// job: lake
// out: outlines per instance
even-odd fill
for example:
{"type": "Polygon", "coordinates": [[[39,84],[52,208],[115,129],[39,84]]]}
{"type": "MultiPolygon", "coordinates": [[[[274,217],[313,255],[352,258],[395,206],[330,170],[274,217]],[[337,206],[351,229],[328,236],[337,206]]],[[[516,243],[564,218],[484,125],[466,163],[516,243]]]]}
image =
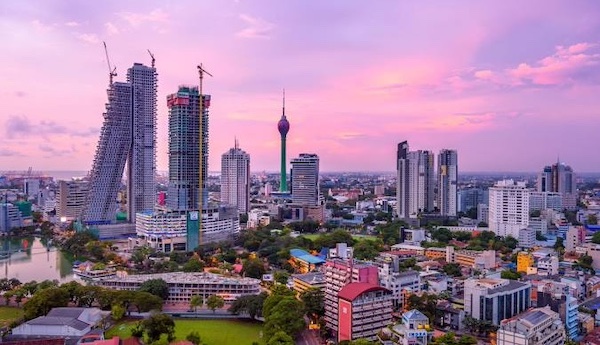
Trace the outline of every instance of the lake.
{"type": "Polygon", "coordinates": [[[8,258],[3,255],[0,259],[0,278],[17,278],[23,283],[34,280],[38,282],[45,280],[59,280],[61,283],[73,280],[72,264],[63,253],[56,248],[47,245],[47,242],[40,239],[31,237],[32,238],[8,239],[0,239],[0,249],[2,254],[11,253],[8,258]]]}

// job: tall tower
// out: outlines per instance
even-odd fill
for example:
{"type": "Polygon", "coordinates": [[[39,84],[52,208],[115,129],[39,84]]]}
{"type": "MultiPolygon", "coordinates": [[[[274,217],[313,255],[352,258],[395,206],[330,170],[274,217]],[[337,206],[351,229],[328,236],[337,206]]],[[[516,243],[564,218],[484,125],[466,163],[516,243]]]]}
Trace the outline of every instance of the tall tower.
{"type": "Polygon", "coordinates": [[[291,161],[292,169],[291,173],[292,197],[293,203],[311,206],[317,206],[319,203],[319,186],[318,182],[319,178],[319,157],[315,154],[302,153],[296,158],[291,161]]]}
{"type": "Polygon", "coordinates": [[[127,72],[127,82],[111,82],[108,91],[108,101],[104,115],[104,120],[90,175],[90,186],[83,217],[86,223],[92,225],[109,224],[115,222],[117,209],[116,199],[120,188],[124,170],[127,162],[127,188],[128,220],[134,222],[136,212],[153,209],[156,196],[155,181],[156,163],[156,88],[157,74],[154,66],[149,67],[136,63],[127,72]]]}
{"type": "Polygon", "coordinates": [[[290,127],[289,121],[287,119],[285,113],[285,89],[283,92],[283,99],[282,116],[278,123],[278,130],[280,134],[281,140],[281,171],[280,192],[287,192],[288,190],[287,184],[286,165],[286,137],[289,131],[290,127]]]}
{"type": "Polygon", "coordinates": [[[408,143],[405,141],[398,144],[397,157],[397,216],[400,218],[407,218],[418,215],[421,212],[429,212],[433,211],[434,192],[433,165],[433,154],[429,151],[423,150],[413,151],[409,151],[408,143]]]}
{"type": "Polygon", "coordinates": [[[249,209],[250,183],[249,179],[250,175],[250,158],[249,154],[239,148],[237,140],[235,140],[235,146],[222,155],[221,166],[221,202],[225,204],[235,206],[239,213],[247,213],[249,209]]]}
{"type": "Polygon", "coordinates": [[[457,150],[452,150],[442,149],[438,155],[438,190],[437,207],[439,208],[441,216],[456,216],[457,212],[457,176],[458,172],[457,163],[457,150]]]}
{"type": "MultiPolygon", "coordinates": [[[[169,110],[169,185],[167,203],[167,207],[172,210],[181,211],[198,210],[200,183],[200,163],[205,167],[202,172],[205,178],[208,147],[208,128],[201,129],[199,114],[200,110],[200,96],[198,87],[180,86],[177,93],[167,96],[167,106],[169,110]],[[204,142],[202,159],[200,159],[200,137],[204,142]]],[[[210,95],[204,95],[204,107],[202,108],[204,123],[208,123],[208,112],[210,95]]]]}

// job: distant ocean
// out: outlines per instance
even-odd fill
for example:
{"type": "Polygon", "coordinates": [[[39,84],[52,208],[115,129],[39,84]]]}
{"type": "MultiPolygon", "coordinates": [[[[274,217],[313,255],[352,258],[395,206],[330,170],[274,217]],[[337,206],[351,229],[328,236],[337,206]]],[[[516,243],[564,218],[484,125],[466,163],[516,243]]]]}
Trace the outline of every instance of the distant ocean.
{"type": "MultiPolygon", "coordinates": [[[[64,170],[66,171],[44,171],[44,175],[50,176],[54,178],[54,180],[69,180],[72,178],[82,178],[87,176],[88,172],[89,171],[68,170],[64,170]]],[[[157,173],[162,176],[166,176],[167,175],[167,171],[163,171],[159,170],[157,173]]]]}

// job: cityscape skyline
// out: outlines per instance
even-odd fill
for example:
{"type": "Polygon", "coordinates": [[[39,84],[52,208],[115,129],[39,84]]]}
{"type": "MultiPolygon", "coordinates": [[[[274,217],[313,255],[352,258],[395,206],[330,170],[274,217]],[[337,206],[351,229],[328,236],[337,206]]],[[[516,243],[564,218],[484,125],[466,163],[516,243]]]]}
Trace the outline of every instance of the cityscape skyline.
{"type": "MultiPolygon", "coordinates": [[[[294,157],[303,152],[316,152],[321,159],[321,171],[363,171],[366,165],[373,171],[394,171],[394,149],[401,138],[424,150],[456,149],[461,154],[461,171],[537,171],[558,157],[577,172],[598,172],[600,157],[586,154],[580,147],[592,147],[599,102],[597,98],[600,56],[596,38],[600,28],[600,5],[593,2],[570,4],[538,2],[483,5],[460,1],[452,5],[376,4],[366,7],[336,3],[305,5],[293,2],[260,7],[246,2],[211,2],[191,5],[153,2],[145,8],[138,3],[86,5],[68,1],[51,1],[39,6],[6,2],[0,18],[2,33],[8,53],[0,58],[4,81],[0,101],[5,105],[0,142],[0,164],[4,170],[23,170],[32,165],[39,170],[90,170],[102,118],[107,82],[102,40],[107,40],[111,58],[121,81],[126,67],[135,62],[150,64],[146,49],[151,48],[162,76],[158,83],[157,170],[164,171],[168,165],[166,96],[182,84],[196,85],[197,77],[191,67],[202,61],[215,76],[205,83],[205,92],[216,97],[211,120],[211,146],[215,152],[226,152],[234,134],[245,144],[245,149],[252,157],[254,171],[277,171],[280,137],[274,126],[281,115],[280,89],[288,88],[287,105],[294,128],[288,138],[288,157],[294,157]],[[203,11],[212,11],[202,24],[186,20],[203,11]],[[182,44],[189,39],[192,31],[198,44],[182,44]],[[311,13],[311,22],[297,13],[311,13]]],[[[219,157],[213,154],[208,165],[218,171],[219,157]]]]}

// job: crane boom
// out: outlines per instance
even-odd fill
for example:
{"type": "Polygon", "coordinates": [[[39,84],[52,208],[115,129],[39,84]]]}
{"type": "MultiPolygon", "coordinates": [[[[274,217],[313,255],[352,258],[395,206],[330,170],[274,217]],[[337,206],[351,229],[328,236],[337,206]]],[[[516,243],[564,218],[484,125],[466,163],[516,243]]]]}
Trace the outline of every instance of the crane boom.
{"type": "Polygon", "coordinates": [[[203,163],[204,159],[203,155],[204,149],[204,140],[203,136],[204,122],[204,105],[203,84],[204,73],[212,77],[212,75],[202,67],[202,64],[197,66],[199,77],[199,130],[199,190],[198,197],[199,215],[198,219],[199,231],[199,245],[202,245],[202,218],[203,206],[204,184],[205,182],[203,177],[204,175],[204,168],[203,163]]]}
{"type": "Polygon", "coordinates": [[[155,58],[152,52],[148,49],[147,50],[151,58],[151,67],[154,68],[155,66],[155,58]]]}
{"type": "Polygon", "coordinates": [[[116,69],[116,67],[112,67],[111,69],[111,65],[107,48],[106,42],[104,40],[103,42],[104,48],[107,62],[109,74],[109,84],[112,85],[113,81],[113,77],[117,76],[116,69]]]}

